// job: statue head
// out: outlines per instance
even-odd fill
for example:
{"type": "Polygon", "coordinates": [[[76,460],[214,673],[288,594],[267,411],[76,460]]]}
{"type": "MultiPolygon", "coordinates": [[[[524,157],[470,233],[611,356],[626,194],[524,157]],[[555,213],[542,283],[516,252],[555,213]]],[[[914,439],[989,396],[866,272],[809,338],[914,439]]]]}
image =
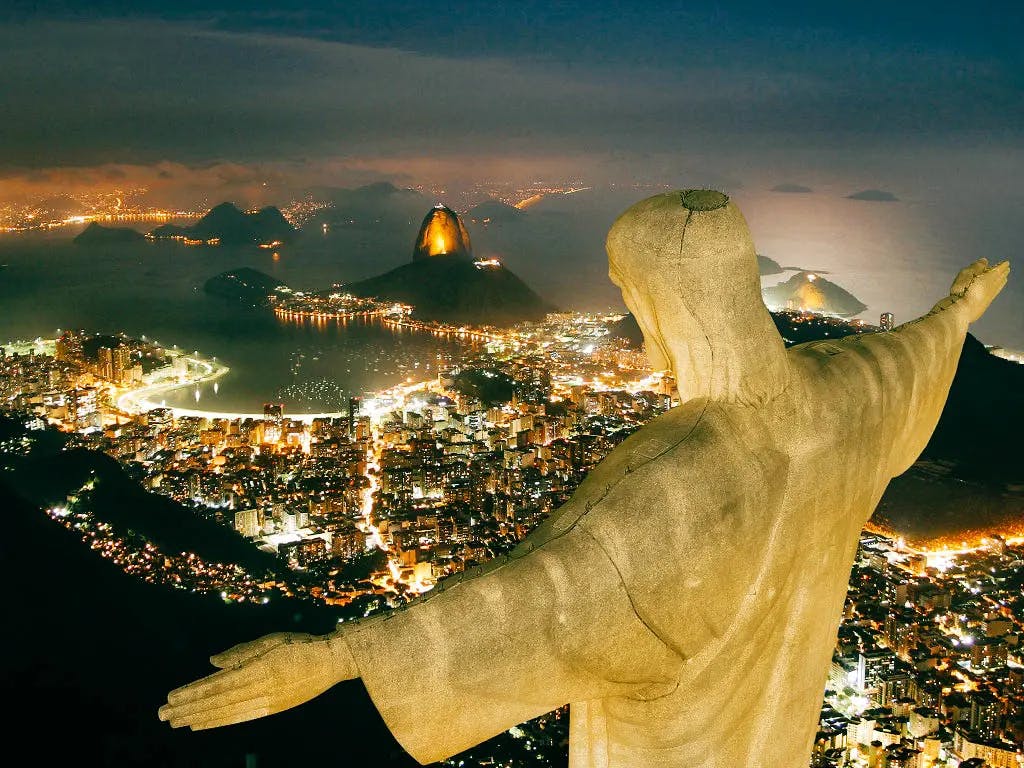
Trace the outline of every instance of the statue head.
{"type": "Polygon", "coordinates": [[[639,202],[620,215],[611,228],[606,241],[610,278],[622,291],[624,300],[643,332],[646,348],[654,368],[672,370],[682,401],[700,397],[756,404],[772,397],[786,385],[785,347],[763,302],[756,254],[748,228],[740,211],[725,194],[713,190],[693,189],[663,193],[639,202]]]}

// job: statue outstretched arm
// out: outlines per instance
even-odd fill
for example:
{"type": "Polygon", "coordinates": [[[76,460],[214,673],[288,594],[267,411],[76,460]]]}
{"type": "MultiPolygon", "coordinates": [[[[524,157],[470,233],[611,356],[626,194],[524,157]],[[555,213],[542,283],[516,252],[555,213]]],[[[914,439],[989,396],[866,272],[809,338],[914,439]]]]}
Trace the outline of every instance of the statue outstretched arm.
{"type": "Polygon", "coordinates": [[[957,367],[969,324],[979,318],[1007,282],[1009,271],[1008,261],[991,267],[984,258],[962,269],[954,281],[949,295],[940,300],[927,315],[898,327],[893,332],[846,338],[872,367],[879,381],[877,408],[882,410],[880,423],[883,429],[892,430],[887,441],[891,447],[890,476],[900,475],[914,463],[932,435],[946,401],[957,367]]]}
{"type": "Polygon", "coordinates": [[[671,688],[683,662],[639,619],[614,565],[594,538],[578,527],[523,555],[443,583],[443,588],[394,613],[346,625],[337,632],[323,637],[273,635],[213,657],[214,664],[228,668],[171,693],[159,716],[174,725],[207,728],[264,716],[309,700],[339,681],[360,676],[389,728],[410,754],[424,764],[455,754],[519,723],[570,702],[617,695],[647,697],[671,688]]]}

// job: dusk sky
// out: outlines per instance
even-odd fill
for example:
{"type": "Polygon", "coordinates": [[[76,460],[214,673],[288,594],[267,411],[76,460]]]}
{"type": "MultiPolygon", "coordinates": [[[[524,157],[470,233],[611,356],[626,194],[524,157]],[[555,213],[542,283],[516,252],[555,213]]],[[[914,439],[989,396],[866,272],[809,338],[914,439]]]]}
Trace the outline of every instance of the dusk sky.
{"type": "Polygon", "coordinates": [[[274,164],[285,174],[418,175],[432,163],[450,173],[447,157],[473,157],[484,174],[513,158],[527,177],[545,167],[557,173],[658,175],[666,168],[685,170],[724,164],[726,174],[825,169],[841,174],[878,153],[939,150],[982,163],[981,153],[1005,152],[1004,162],[1020,164],[1023,72],[1021,50],[1022,14],[965,13],[962,5],[936,3],[857,3],[857,10],[835,10],[816,3],[649,4],[577,3],[320,3],[317,10],[294,11],[285,3],[224,2],[14,2],[0,9],[0,70],[3,74],[0,166],[7,179],[37,179],[41,169],[169,162],[195,167],[213,163],[274,164]]]}

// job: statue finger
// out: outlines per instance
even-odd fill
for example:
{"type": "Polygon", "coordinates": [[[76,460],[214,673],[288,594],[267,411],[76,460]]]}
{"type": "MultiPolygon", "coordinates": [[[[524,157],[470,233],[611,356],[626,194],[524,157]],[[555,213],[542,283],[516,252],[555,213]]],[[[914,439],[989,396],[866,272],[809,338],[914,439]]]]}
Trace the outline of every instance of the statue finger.
{"type": "Polygon", "coordinates": [[[252,681],[253,671],[245,668],[236,668],[217,672],[190,684],[174,690],[168,694],[168,703],[174,705],[197,700],[242,686],[252,681]]]}
{"type": "Polygon", "coordinates": [[[210,657],[210,662],[215,666],[221,669],[225,669],[236,666],[281,644],[287,639],[288,633],[274,633],[255,640],[239,644],[225,651],[210,657]]]}
{"type": "Polygon", "coordinates": [[[171,720],[172,727],[178,728],[187,726],[195,730],[213,727],[230,722],[240,722],[269,714],[270,698],[263,696],[196,713],[171,720]]]}
{"type": "Polygon", "coordinates": [[[208,721],[191,726],[192,731],[203,730],[236,724],[266,716],[274,713],[270,710],[266,708],[235,715],[214,721],[208,721]]]}
{"type": "Polygon", "coordinates": [[[254,699],[267,693],[267,686],[260,682],[198,699],[176,704],[169,703],[162,706],[158,711],[158,718],[163,721],[173,721],[211,710],[254,699]]]}

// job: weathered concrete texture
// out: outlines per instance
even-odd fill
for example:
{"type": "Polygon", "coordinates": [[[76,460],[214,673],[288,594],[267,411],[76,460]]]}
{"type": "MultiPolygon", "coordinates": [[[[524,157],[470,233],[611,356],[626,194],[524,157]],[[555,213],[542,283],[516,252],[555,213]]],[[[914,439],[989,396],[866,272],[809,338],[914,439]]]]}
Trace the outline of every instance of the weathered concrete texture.
{"type": "Polygon", "coordinates": [[[594,470],[571,499],[519,546],[512,556],[460,577],[401,612],[356,624],[326,638],[273,636],[214,659],[225,671],[172,693],[160,717],[199,729],[252,718],[306,701],[336,680],[360,676],[395,736],[422,763],[449,756],[542,712],[571,702],[570,763],[573,768],[672,766],[802,768],[807,765],[857,536],[891,478],[911,465],[934,428],[948,391],[969,321],[976,320],[1005,283],[1009,266],[977,262],[960,273],[950,294],[928,316],[890,332],[794,347],[787,352],[760,298],[756,259],[744,218],[731,202],[703,192],[663,194],[638,203],[619,218],[607,238],[612,275],[641,326],[653,361],[675,372],[684,402],[627,439],[594,470]]]}

